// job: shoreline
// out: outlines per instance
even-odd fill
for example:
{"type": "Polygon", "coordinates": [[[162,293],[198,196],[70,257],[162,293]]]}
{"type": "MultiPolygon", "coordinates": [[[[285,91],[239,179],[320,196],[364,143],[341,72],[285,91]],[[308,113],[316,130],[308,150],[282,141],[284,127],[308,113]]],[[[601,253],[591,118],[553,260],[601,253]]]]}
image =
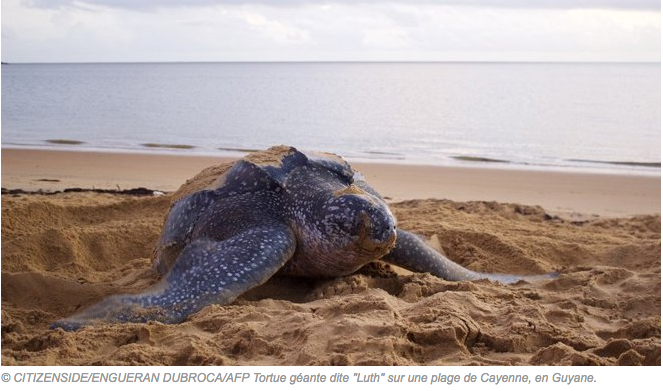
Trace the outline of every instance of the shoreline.
{"type": "MultiPolygon", "coordinates": [[[[351,161],[354,167],[363,173],[369,183],[391,202],[432,198],[459,201],[492,201],[542,206],[549,213],[571,218],[604,217],[623,217],[644,214],[660,214],[661,176],[603,173],[596,173],[493,167],[450,167],[415,164],[351,161]]],[[[142,187],[169,192],[173,191],[204,168],[216,164],[237,160],[233,156],[217,157],[163,153],[77,151],[54,149],[2,148],[2,187],[9,189],[38,190],[51,191],[74,187],[104,189],[126,189],[142,187]]]]}
{"type": "MultiPolygon", "coordinates": [[[[501,169],[507,170],[597,174],[661,177],[661,163],[657,161],[598,160],[588,159],[570,158],[547,162],[530,162],[478,155],[450,155],[433,159],[417,158],[400,153],[367,150],[350,152],[336,152],[352,163],[389,164],[394,165],[469,168],[501,169]]],[[[259,149],[240,147],[220,147],[212,149],[205,149],[195,145],[185,144],[168,144],[149,142],[130,147],[122,147],[112,148],[90,145],[82,141],[71,139],[52,139],[43,141],[47,144],[3,144],[1,149],[38,150],[72,152],[117,153],[124,154],[167,155],[176,155],[197,157],[228,158],[237,159],[249,153],[258,151],[259,149]]]]}

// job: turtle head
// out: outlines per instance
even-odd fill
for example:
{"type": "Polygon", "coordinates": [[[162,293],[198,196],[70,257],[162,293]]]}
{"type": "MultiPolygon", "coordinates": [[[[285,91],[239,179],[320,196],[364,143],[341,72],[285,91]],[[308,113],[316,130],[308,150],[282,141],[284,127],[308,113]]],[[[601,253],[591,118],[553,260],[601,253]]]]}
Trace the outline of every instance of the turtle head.
{"type": "Polygon", "coordinates": [[[363,190],[354,183],[334,191],[320,209],[321,216],[319,226],[336,245],[362,253],[377,259],[387,253],[394,246],[396,238],[396,222],[390,210],[383,200],[363,190]]]}
{"type": "Polygon", "coordinates": [[[387,254],[395,246],[396,236],[395,219],[382,197],[365,182],[359,173],[354,171],[343,159],[334,155],[314,156],[309,154],[307,164],[294,172],[285,183],[285,188],[292,196],[293,204],[298,205],[295,209],[299,214],[296,224],[306,228],[299,231],[298,240],[299,249],[317,257],[333,258],[337,260],[346,259],[359,267],[364,263],[378,259],[387,254]]]}

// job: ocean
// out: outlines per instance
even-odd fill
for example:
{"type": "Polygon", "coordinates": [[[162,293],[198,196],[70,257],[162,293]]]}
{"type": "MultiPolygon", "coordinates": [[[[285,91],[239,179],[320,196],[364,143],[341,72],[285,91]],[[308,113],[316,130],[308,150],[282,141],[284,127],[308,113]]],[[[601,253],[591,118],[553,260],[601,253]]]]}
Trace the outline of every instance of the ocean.
{"type": "Polygon", "coordinates": [[[419,164],[475,166],[660,175],[661,149],[661,64],[540,63],[115,63],[107,64],[2,64],[2,147],[10,147],[213,155],[240,155],[247,151],[284,143],[301,149],[334,152],[352,160],[419,164]]]}

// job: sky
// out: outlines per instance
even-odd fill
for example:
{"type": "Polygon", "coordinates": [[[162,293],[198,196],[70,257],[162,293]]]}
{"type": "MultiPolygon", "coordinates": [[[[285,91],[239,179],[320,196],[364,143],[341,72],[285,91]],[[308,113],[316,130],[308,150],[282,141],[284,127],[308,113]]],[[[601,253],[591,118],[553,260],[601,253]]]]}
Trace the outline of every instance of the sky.
{"type": "Polygon", "coordinates": [[[661,33],[660,0],[369,0],[110,0],[2,0],[2,62],[129,62],[176,61],[586,61],[660,62],[661,33]]]}

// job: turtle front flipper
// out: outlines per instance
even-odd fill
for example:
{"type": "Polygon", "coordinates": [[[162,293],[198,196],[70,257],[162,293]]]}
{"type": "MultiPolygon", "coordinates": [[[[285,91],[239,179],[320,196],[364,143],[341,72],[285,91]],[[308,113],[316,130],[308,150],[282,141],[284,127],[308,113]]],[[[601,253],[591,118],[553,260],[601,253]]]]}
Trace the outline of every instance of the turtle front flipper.
{"type": "Polygon", "coordinates": [[[262,284],[279,270],[293,255],[296,245],[294,234],[286,225],[280,222],[272,222],[249,228],[230,238],[222,241],[216,241],[205,239],[197,239],[186,246],[167,275],[154,287],[145,293],[133,295],[114,295],[74,316],[56,321],[50,328],[62,328],[66,330],[75,330],[83,326],[107,322],[113,323],[144,322],[151,320],[167,323],[178,323],[184,321],[188,315],[196,312],[210,304],[225,304],[231,302],[240,295],[250,289],[262,284]]]}
{"type": "Polygon", "coordinates": [[[476,272],[465,268],[447,258],[429,246],[421,239],[416,235],[406,231],[398,229],[396,245],[391,252],[382,258],[385,261],[412,271],[419,272],[428,272],[438,277],[451,281],[475,280],[486,279],[499,282],[506,284],[511,284],[520,281],[525,281],[532,282],[538,280],[557,277],[559,273],[551,273],[540,275],[534,275],[526,276],[486,273],[476,272]]]}

